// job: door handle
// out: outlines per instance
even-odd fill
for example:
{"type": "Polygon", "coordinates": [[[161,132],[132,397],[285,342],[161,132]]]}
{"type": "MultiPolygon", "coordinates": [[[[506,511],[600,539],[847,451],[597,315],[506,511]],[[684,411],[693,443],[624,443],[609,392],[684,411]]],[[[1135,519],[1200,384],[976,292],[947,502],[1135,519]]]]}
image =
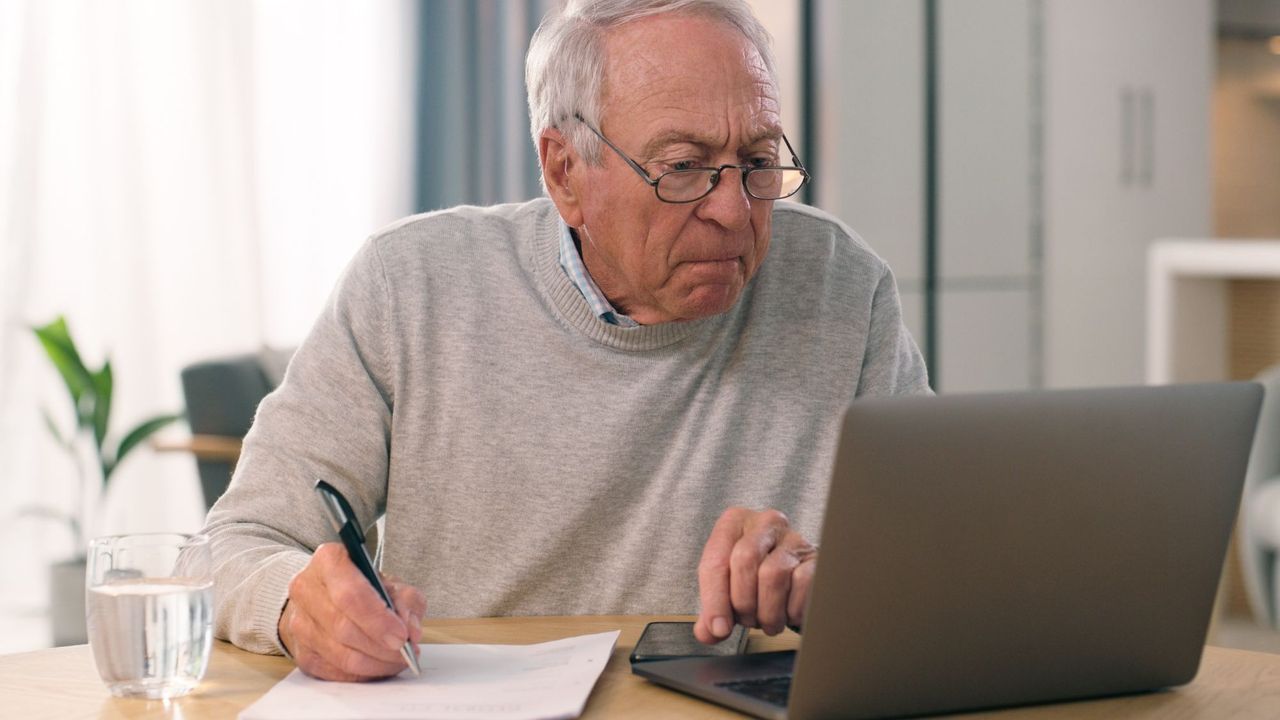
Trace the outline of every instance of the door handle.
{"type": "Polygon", "coordinates": [[[1137,181],[1141,185],[1149,188],[1154,186],[1155,138],[1155,104],[1154,93],[1151,88],[1144,88],[1139,95],[1138,111],[1139,125],[1139,157],[1137,181]]]}

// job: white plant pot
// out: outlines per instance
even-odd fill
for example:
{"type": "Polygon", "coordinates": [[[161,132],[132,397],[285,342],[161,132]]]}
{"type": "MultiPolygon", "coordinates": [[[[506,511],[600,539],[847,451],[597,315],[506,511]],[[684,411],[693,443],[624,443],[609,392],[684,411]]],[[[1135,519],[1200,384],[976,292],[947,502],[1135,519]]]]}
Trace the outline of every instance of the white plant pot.
{"type": "Polygon", "coordinates": [[[86,578],[86,559],[82,557],[51,564],[50,569],[50,615],[53,645],[60,646],[83,644],[87,643],[85,582],[86,578]]]}

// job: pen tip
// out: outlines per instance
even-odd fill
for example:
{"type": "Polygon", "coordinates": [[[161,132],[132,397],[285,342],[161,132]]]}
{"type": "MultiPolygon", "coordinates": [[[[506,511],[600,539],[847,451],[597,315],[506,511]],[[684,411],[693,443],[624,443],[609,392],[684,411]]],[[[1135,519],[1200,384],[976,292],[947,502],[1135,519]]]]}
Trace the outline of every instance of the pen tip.
{"type": "Polygon", "coordinates": [[[407,642],[401,650],[401,653],[405,661],[408,668],[415,677],[421,677],[421,672],[419,663],[410,645],[407,642]]]}

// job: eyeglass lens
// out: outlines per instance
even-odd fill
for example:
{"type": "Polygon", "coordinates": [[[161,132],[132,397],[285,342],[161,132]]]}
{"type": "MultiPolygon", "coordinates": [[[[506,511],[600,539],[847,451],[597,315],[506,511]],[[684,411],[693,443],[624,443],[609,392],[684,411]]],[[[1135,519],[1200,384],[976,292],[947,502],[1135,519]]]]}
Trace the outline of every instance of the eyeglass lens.
{"type": "MultiPolygon", "coordinates": [[[[679,202],[695,200],[709,193],[713,188],[717,174],[721,172],[713,169],[695,169],[669,172],[659,177],[657,191],[663,200],[679,202]]],[[[750,194],[759,199],[781,199],[794,194],[804,182],[804,173],[796,169],[754,169],[746,174],[746,185],[750,194]]]]}

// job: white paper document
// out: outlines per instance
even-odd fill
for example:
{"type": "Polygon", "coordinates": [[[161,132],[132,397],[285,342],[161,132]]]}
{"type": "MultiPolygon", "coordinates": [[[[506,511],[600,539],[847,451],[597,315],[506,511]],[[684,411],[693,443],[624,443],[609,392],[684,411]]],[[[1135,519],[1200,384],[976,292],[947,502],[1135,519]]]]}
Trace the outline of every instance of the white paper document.
{"type": "Polygon", "coordinates": [[[407,669],[395,678],[367,683],[343,683],[315,680],[296,669],[238,716],[242,720],[411,720],[477,720],[481,719],[522,720],[578,717],[610,656],[620,632],[614,631],[529,645],[421,644],[421,676],[415,678],[407,669]]]}

